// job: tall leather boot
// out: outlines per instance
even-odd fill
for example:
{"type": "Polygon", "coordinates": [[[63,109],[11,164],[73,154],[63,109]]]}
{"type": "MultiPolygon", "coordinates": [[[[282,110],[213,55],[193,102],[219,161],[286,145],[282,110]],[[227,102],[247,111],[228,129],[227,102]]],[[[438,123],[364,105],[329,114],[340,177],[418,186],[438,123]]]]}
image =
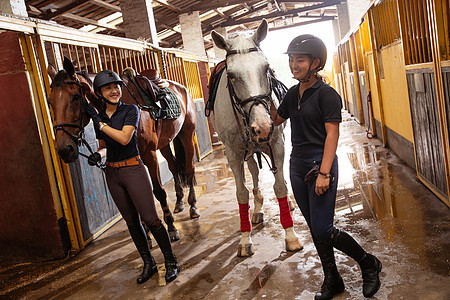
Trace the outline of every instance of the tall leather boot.
{"type": "Polygon", "coordinates": [[[324,281],[321,287],[320,291],[317,292],[315,296],[315,300],[321,300],[332,299],[334,295],[341,293],[345,290],[345,287],[342,278],[339,273],[335,262],[334,251],[333,247],[324,242],[318,241],[313,235],[313,240],[321,261],[324,274],[324,281]]]}
{"type": "Polygon", "coordinates": [[[133,241],[144,263],[143,270],[141,274],[137,278],[137,283],[141,284],[149,280],[151,276],[157,272],[157,265],[149,250],[146,234],[145,234],[141,225],[137,226],[128,226],[129,231],[133,241]]]}
{"type": "Polygon", "coordinates": [[[177,260],[172,250],[171,244],[168,233],[166,229],[159,219],[158,221],[154,223],[150,226],[150,230],[158,244],[163,254],[165,261],[166,272],[165,277],[166,282],[171,282],[177,278],[180,270],[177,260]]]}
{"type": "Polygon", "coordinates": [[[344,231],[336,228],[333,228],[330,244],[337,249],[345,253],[356,261],[360,266],[362,272],[363,284],[363,295],[368,298],[373,296],[377,292],[381,285],[379,274],[381,272],[382,266],[381,262],[374,256],[364,251],[364,249],[348,234],[344,231]]]}

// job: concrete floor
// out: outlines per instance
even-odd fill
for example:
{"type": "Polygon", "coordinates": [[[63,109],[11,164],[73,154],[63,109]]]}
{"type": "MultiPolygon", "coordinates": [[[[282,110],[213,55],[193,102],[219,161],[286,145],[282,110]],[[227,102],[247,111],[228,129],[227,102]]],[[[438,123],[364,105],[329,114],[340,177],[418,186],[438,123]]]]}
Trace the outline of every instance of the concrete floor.
{"type": "MultiPolygon", "coordinates": [[[[173,283],[165,284],[162,254],[157,246],[151,251],[159,265],[159,273],[142,285],[136,284],[136,277],[141,273],[142,263],[122,220],[93,242],[76,257],[61,261],[13,266],[0,271],[0,299],[246,299],[312,299],[322,283],[322,270],[306,224],[298,208],[293,212],[294,226],[304,245],[304,249],[294,253],[285,251],[284,235],[279,219],[277,202],[272,189],[273,179],[267,166],[263,166],[261,184],[265,198],[265,222],[254,227],[252,236],[256,252],[252,257],[240,258],[236,256],[239,237],[239,219],[233,178],[224,155],[223,146],[217,146],[212,153],[196,165],[198,186],[196,188],[201,215],[200,219],[190,221],[187,209],[174,217],[182,239],[172,244],[181,265],[181,274],[173,283]]],[[[384,263],[381,275],[382,287],[373,299],[450,299],[450,210],[422,184],[416,180],[415,172],[403,163],[376,139],[367,140],[365,132],[347,113],[341,126],[341,136],[338,152],[340,164],[340,183],[336,211],[336,225],[352,234],[366,250],[376,255],[384,263]]],[[[362,299],[362,281],[357,263],[336,250],[336,259],[347,290],[334,299],[362,299]]],[[[172,185],[168,184],[169,199],[175,199],[172,185]]],[[[249,189],[252,182],[247,171],[249,189]]]]}

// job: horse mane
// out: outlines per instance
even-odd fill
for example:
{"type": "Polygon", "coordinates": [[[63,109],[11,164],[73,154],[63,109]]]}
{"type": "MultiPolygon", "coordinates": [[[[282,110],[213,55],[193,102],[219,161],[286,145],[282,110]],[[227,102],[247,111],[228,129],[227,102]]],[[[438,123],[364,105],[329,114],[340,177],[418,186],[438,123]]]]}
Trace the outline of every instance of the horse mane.
{"type": "Polygon", "coordinates": [[[93,84],[93,83],[89,76],[89,73],[86,71],[84,70],[80,72],[78,71],[77,70],[76,74],[82,76],[92,88],[93,84]]]}
{"type": "MultiPolygon", "coordinates": [[[[60,87],[66,84],[65,83],[65,82],[69,76],[69,74],[64,69],[59,71],[58,72],[53,79],[51,84],[51,88],[60,87]]],[[[77,71],[76,74],[82,76],[91,87],[93,86],[93,82],[92,81],[89,77],[87,72],[85,71],[80,71],[82,72],[77,71]]]]}
{"type": "Polygon", "coordinates": [[[66,80],[68,76],[68,73],[64,70],[60,70],[55,76],[53,79],[50,87],[52,88],[59,87],[64,85],[66,80]]]}

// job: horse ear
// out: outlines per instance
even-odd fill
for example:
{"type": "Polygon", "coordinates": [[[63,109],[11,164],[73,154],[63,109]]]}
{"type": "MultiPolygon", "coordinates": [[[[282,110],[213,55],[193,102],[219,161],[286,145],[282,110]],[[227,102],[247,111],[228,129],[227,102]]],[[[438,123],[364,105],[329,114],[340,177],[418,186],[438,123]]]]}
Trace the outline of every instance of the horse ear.
{"type": "Polygon", "coordinates": [[[257,30],[252,37],[255,43],[255,44],[259,45],[261,41],[262,41],[266,38],[268,31],[268,23],[266,19],[263,19],[257,30]]]}
{"type": "Polygon", "coordinates": [[[75,69],[70,59],[65,56],[64,55],[64,59],[63,66],[65,71],[71,76],[75,75],[75,69]]]}
{"type": "Polygon", "coordinates": [[[53,80],[57,73],[57,71],[55,67],[51,64],[49,64],[47,68],[47,72],[48,74],[51,78],[53,80]]]}
{"type": "Polygon", "coordinates": [[[220,34],[213,30],[211,33],[211,36],[214,42],[218,48],[225,50],[227,50],[228,46],[226,39],[220,34]]]}

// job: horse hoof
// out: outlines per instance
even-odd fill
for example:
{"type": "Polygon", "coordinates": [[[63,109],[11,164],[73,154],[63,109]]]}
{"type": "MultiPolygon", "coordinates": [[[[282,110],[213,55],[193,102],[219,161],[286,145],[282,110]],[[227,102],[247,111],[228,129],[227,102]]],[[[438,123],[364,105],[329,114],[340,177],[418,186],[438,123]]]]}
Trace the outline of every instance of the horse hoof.
{"type": "Polygon", "coordinates": [[[171,242],[178,241],[180,238],[179,231],[177,230],[173,230],[175,231],[169,231],[169,235],[170,239],[171,242]]]}
{"type": "Polygon", "coordinates": [[[286,250],[289,251],[298,251],[303,249],[303,246],[299,239],[297,238],[298,239],[290,240],[285,239],[286,250]]]}
{"type": "Polygon", "coordinates": [[[190,217],[191,219],[195,219],[200,217],[200,213],[197,207],[193,206],[191,206],[190,211],[190,217]]]}
{"type": "Polygon", "coordinates": [[[254,249],[252,244],[247,244],[243,245],[239,244],[238,247],[238,251],[237,256],[240,257],[248,257],[253,255],[254,253],[254,249]]]}
{"type": "Polygon", "coordinates": [[[264,213],[262,212],[258,212],[260,213],[254,213],[252,217],[252,224],[258,224],[263,222],[264,218],[264,213]]]}
{"type": "Polygon", "coordinates": [[[175,205],[174,213],[178,213],[183,211],[184,209],[184,203],[182,202],[178,203],[178,201],[175,205]]]}

